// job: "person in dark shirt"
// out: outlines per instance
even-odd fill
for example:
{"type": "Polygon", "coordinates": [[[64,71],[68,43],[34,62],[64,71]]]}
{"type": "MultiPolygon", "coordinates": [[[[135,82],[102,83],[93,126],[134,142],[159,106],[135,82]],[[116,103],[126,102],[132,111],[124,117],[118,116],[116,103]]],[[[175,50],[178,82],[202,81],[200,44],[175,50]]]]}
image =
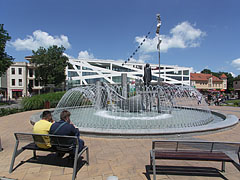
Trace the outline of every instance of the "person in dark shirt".
{"type": "Polygon", "coordinates": [[[80,140],[80,133],[78,129],[74,125],[71,121],[70,118],[71,113],[69,111],[65,110],[63,110],[60,115],[60,121],[53,123],[50,129],[49,135],[50,134],[59,135],[76,136],[78,137],[79,146],[79,150],[78,151],[80,152],[84,146],[84,142],[81,138],[80,140]]]}

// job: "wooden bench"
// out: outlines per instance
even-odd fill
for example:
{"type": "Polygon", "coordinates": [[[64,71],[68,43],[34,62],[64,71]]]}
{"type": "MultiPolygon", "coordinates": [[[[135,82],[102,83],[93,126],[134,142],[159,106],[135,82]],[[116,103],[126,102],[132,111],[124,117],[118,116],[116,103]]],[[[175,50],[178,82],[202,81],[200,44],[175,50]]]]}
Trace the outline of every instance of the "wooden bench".
{"type": "Polygon", "coordinates": [[[32,150],[33,152],[33,157],[35,158],[37,157],[36,152],[37,151],[44,151],[60,153],[66,153],[73,154],[74,156],[73,171],[72,180],[74,180],[76,176],[77,167],[77,163],[80,156],[85,152],[86,152],[86,164],[89,165],[89,151],[87,146],[84,146],[80,153],[79,151],[78,153],[78,146],[79,148],[78,139],[76,136],[48,135],[37,134],[27,133],[14,133],[16,140],[16,142],[14,150],[10,167],[9,172],[10,174],[13,170],[14,162],[15,162],[15,158],[25,150],[32,150]],[[42,144],[46,145],[46,139],[47,137],[49,144],[50,142],[51,147],[47,149],[40,148],[35,144],[42,144]],[[22,147],[18,149],[18,147],[20,143],[24,143],[22,147]]]}
{"type": "Polygon", "coordinates": [[[222,162],[222,171],[225,172],[225,162],[231,162],[239,166],[239,161],[240,143],[226,142],[213,142],[199,141],[177,140],[162,140],[160,141],[152,141],[152,149],[150,152],[150,164],[153,170],[153,179],[156,180],[156,160],[162,160],[160,159],[171,160],[185,160],[206,161],[218,161],[222,162]]]}

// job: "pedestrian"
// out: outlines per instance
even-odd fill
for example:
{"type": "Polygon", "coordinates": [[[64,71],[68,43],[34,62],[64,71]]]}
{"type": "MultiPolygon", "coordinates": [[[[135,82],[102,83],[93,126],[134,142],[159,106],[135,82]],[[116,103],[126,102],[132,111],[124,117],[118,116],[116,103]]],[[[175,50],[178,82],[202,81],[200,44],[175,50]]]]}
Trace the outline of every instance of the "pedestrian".
{"type": "Polygon", "coordinates": [[[197,96],[198,100],[198,105],[200,105],[202,100],[202,96],[200,94],[197,96]]]}

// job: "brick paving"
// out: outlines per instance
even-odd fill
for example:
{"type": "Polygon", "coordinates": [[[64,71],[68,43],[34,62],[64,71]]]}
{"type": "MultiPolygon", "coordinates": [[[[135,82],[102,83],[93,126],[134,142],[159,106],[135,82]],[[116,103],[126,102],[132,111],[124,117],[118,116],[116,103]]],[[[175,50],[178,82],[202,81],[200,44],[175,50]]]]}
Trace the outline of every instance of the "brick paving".
{"type": "MultiPolygon", "coordinates": [[[[119,180],[143,180],[152,178],[151,174],[146,173],[146,169],[149,168],[149,152],[151,148],[151,141],[154,139],[159,139],[184,138],[208,140],[221,141],[233,141],[240,142],[240,124],[228,129],[228,130],[206,133],[176,136],[162,136],[147,138],[125,138],[93,137],[82,136],[90,151],[90,166],[83,165],[77,174],[77,180],[105,180],[110,176],[117,176],[119,180]]],[[[37,155],[49,155],[47,158],[50,164],[41,164],[26,162],[17,167],[10,175],[8,172],[9,168],[15,142],[15,139],[13,135],[14,132],[32,132],[32,126],[29,121],[30,116],[40,111],[29,111],[2,117],[0,117],[0,134],[2,145],[4,149],[0,154],[0,177],[4,177],[21,180],[67,180],[72,178],[72,168],[68,167],[63,164],[51,165],[51,162],[55,161],[56,155],[45,152],[38,152],[37,155]]],[[[161,166],[186,166],[186,174],[161,174],[157,175],[157,179],[176,180],[187,180],[194,179],[198,180],[202,179],[206,180],[225,179],[237,180],[240,179],[240,172],[230,163],[226,163],[226,173],[215,172],[215,178],[205,174],[191,175],[192,169],[202,167],[213,167],[219,169],[221,168],[221,163],[217,162],[175,161],[167,160],[165,161],[161,161],[161,166]]],[[[209,108],[228,114],[233,114],[240,118],[240,107],[224,107],[212,106],[209,108]]],[[[22,161],[26,161],[32,157],[32,151],[26,151],[16,158],[15,166],[19,164],[22,161]]],[[[207,172],[210,170],[205,168],[207,172]]]]}

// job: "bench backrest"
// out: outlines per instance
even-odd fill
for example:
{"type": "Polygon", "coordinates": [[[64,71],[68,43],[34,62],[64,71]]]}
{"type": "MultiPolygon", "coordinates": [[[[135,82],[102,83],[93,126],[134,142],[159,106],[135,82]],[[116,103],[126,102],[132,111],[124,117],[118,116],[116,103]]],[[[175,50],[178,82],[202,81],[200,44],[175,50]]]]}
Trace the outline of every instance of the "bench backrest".
{"type": "Polygon", "coordinates": [[[16,141],[23,142],[39,144],[46,144],[46,139],[50,139],[49,140],[48,142],[53,146],[70,147],[68,146],[76,147],[77,143],[78,145],[78,140],[76,136],[72,136],[54,135],[49,135],[51,134],[45,135],[41,134],[25,133],[14,133],[16,140],[16,141]]]}
{"type": "Polygon", "coordinates": [[[205,151],[212,152],[216,151],[227,152],[231,152],[237,154],[239,154],[240,150],[240,143],[232,142],[221,142],[211,141],[213,142],[205,141],[198,141],[180,140],[162,140],[158,141],[152,141],[152,149],[154,150],[158,150],[185,151],[205,151]]]}

